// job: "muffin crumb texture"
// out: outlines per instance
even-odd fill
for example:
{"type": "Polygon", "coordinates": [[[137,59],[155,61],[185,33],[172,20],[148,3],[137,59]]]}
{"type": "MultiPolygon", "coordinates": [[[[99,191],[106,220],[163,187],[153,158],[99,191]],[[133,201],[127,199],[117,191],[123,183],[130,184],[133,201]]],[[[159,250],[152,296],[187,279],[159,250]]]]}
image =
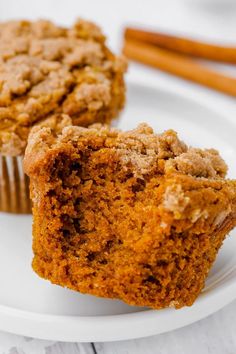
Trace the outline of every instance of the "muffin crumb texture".
{"type": "Polygon", "coordinates": [[[89,21],[79,20],[69,29],[57,26],[48,21],[40,20],[35,22],[23,21],[11,21],[0,24],[0,154],[15,156],[23,154],[30,128],[37,123],[41,122],[54,114],[61,113],[70,115],[74,124],[86,126],[95,122],[109,123],[111,119],[117,116],[124,103],[125,90],[123,76],[127,64],[123,58],[113,55],[105,45],[105,38],[99,27],[89,21]]]}
{"type": "Polygon", "coordinates": [[[35,127],[31,132],[25,158],[25,169],[31,180],[31,194],[33,201],[33,247],[34,253],[33,268],[42,277],[49,280],[53,283],[85,293],[108,298],[118,298],[132,305],[147,306],[156,309],[171,307],[179,308],[192,305],[203,288],[207,275],[226,236],[236,223],[236,182],[225,179],[227,168],[217,151],[196,149],[186,146],[172,129],[157,135],[147,124],[142,124],[132,131],[124,132],[98,124],[86,128],[69,125],[52,134],[52,127],[35,127]]]}

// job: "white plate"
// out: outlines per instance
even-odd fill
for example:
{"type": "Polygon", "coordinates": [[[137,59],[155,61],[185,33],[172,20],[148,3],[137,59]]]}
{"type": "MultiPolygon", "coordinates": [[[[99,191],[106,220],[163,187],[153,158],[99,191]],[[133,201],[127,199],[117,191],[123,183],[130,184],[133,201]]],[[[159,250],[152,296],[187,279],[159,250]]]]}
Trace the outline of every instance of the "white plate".
{"type": "MultiPolygon", "coordinates": [[[[169,309],[157,311],[129,306],[119,301],[102,299],[77,293],[57,286],[39,278],[31,269],[31,217],[0,214],[0,329],[18,334],[52,340],[71,341],[108,341],[129,339],[147,336],[165,332],[191,323],[209,315],[233,300],[236,296],[236,235],[227,239],[208,278],[206,287],[196,302],[192,307],[179,310],[169,309]]],[[[236,146],[235,131],[236,125],[229,119],[220,115],[213,110],[185,97],[156,88],[143,86],[142,84],[130,83],[128,87],[128,104],[126,110],[117,125],[124,129],[134,128],[140,122],[145,121],[152,125],[157,132],[170,128],[176,129],[185,141],[195,146],[214,147],[220,150],[230,167],[230,175],[235,177],[235,156],[236,146]]]]}

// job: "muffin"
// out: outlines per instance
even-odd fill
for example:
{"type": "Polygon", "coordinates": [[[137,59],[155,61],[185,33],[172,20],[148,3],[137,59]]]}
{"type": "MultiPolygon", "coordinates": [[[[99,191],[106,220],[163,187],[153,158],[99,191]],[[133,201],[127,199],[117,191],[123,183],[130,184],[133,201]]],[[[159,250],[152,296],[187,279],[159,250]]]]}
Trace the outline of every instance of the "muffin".
{"type": "Polygon", "coordinates": [[[105,43],[105,38],[100,29],[92,23],[79,19],[72,28],[59,27],[48,21],[41,20],[36,22],[22,21],[12,21],[0,24],[0,167],[0,211],[27,212],[30,207],[28,195],[27,180],[22,170],[22,161],[30,129],[35,125],[44,121],[54,114],[63,114],[70,115],[74,125],[86,126],[95,122],[108,123],[117,116],[124,104],[125,90],[123,75],[126,68],[126,64],[123,58],[115,56],[107,47],[105,43]]]}
{"type": "Polygon", "coordinates": [[[56,284],[84,293],[103,297],[120,299],[131,305],[146,306],[156,309],[171,307],[179,308],[192,305],[203,288],[207,275],[226,236],[236,223],[236,181],[225,179],[227,168],[217,151],[212,149],[203,150],[186,146],[178,137],[176,133],[170,130],[158,135],[148,125],[143,124],[133,131],[124,132],[98,124],[87,128],[72,126],[65,127],[61,133],[53,134],[50,128],[34,128],[30,135],[25,157],[25,169],[31,181],[31,192],[33,203],[33,268],[38,275],[56,284]]]}

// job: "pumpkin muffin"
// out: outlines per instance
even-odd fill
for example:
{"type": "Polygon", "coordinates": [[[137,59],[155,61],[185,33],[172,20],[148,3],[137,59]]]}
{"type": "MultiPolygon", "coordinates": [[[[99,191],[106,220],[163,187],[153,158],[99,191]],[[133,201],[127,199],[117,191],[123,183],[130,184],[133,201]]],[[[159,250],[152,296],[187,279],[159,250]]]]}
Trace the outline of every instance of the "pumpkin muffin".
{"type": "Polygon", "coordinates": [[[140,124],[136,130],[125,132],[97,124],[87,128],[72,126],[65,127],[61,133],[52,135],[50,128],[34,128],[31,132],[25,158],[25,170],[31,181],[31,194],[33,202],[33,268],[37,274],[55,284],[85,293],[103,297],[120,299],[131,305],[146,306],[156,309],[171,307],[179,308],[192,305],[203,288],[207,275],[226,236],[236,223],[236,181],[225,179],[227,168],[217,151],[212,149],[205,150],[189,147],[179,140],[176,133],[172,130],[159,134],[154,134],[152,128],[145,124],[140,124]]]}
{"type": "Polygon", "coordinates": [[[0,210],[19,212],[29,211],[29,201],[27,193],[27,180],[22,171],[22,160],[29,132],[32,126],[41,123],[53,114],[67,114],[71,116],[74,125],[86,126],[95,122],[109,123],[116,116],[124,105],[125,91],[123,76],[126,66],[124,59],[116,56],[107,48],[104,36],[99,28],[94,24],[80,19],[70,28],[59,27],[49,21],[41,20],[35,22],[23,21],[11,21],[0,24],[0,181],[0,210]]]}

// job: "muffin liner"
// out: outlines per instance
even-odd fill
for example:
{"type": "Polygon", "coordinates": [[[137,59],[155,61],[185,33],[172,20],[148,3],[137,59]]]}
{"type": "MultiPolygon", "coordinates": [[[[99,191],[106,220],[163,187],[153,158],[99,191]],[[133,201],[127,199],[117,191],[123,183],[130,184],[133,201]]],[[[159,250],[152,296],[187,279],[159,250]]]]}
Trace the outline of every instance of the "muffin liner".
{"type": "Polygon", "coordinates": [[[8,156],[4,156],[0,154],[0,211],[5,212],[21,214],[26,214],[31,213],[31,203],[29,195],[29,178],[24,174],[23,167],[23,157],[21,156],[14,157],[8,156]]]}

